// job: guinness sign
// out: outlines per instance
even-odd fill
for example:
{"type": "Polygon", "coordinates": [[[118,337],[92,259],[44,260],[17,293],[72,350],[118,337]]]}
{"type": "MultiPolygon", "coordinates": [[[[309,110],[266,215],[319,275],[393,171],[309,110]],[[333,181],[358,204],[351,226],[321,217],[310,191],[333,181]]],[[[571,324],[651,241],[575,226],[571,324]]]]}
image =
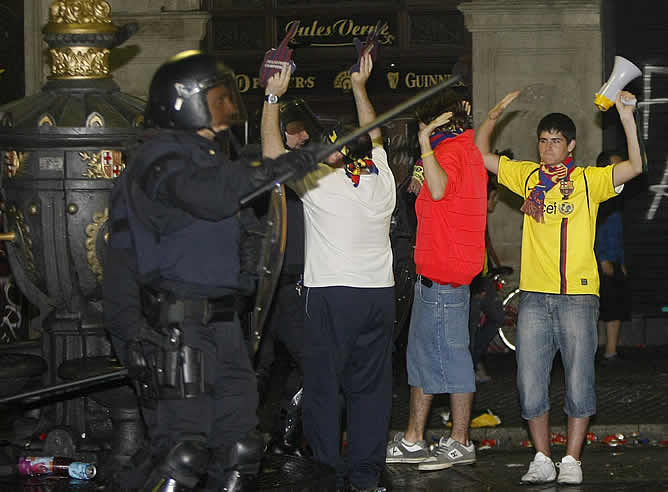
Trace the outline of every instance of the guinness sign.
{"type": "MultiPolygon", "coordinates": [[[[373,91],[416,92],[436,85],[452,77],[452,73],[423,73],[393,69],[383,72],[382,68],[377,68],[377,74],[369,79],[367,87],[373,91]]],[[[327,93],[332,94],[332,90],[339,91],[350,91],[353,87],[348,69],[343,69],[331,66],[323,70],[300,72],[298,67],[290,80],[289,85],[290,91],[297,91],[310,94],[319,93],[327,93]]],[[[243,72],[236,72],[236,80],[240,93],[249,95],[254,94],[261,94],[263,90],[259,83],[258,74],[247,70],[243,72]]],[[[467,87],[465,83],[460,82],[453,87],[467,87]]]]}
{"type": "MultiPolygon", "coordinates": [[[[452,74],[420,74],[409,72],[405,74],[403,79],[406,88],[415,89],[422,89],[431,87],[436,85],[443,81],[452,77],[452,74]]],[[[460,80],[459,85],[464,85],[460,80]]]]}

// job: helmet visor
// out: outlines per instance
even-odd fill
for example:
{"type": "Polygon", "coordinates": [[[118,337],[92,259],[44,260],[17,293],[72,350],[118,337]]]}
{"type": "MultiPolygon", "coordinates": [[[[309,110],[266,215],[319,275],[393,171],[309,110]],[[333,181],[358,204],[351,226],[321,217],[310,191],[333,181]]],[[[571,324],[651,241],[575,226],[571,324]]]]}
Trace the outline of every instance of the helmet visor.
{"type": "Polygon", "coordinates": [[[212,120],[212,126],[216,126],[216,123],[231,126],[242,124],[247,121],[247,112],[237,85],[235,74],[232,70],[219,63],[216,72],[216,77],[208,80],[201,81],[200,84],[207,89],[207,99],[212,120]]]}
{"type": "Polygon", "coordinates": [[[295,135],[305,131],[308,135],[310,141],[319,141],[323,132],[322,127],[318,119],[302,99],[293,99],[280,104],[280,114],[281,130],[288,135],[295,135]]]}

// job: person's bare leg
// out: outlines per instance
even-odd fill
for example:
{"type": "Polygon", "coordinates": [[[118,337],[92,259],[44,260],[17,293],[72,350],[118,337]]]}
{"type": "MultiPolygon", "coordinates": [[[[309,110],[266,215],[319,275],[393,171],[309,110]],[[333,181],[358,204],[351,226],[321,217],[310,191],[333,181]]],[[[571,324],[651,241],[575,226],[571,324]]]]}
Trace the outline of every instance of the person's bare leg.
{"type": "Polygon", "coordinates": [[[454,393],[450,395],[450,400],[452,415],[452,420],[453,424],[450,436],[455,440],[465,445],[468,445],[469,429],[472,404],[474,393],[454,393]]]}
{"type": "Polygon", "coordinates": [[[422,388],[415,387],[411,387],[408,427],[404,437],[408,442],[416,442],[424,439],[424,432],[427,419],[433,398],[432,394],[425,394],[422,388]]]}
{"type": "Polygon", "coordinates": [[[580,460],[581,451],[584,443],[589,422],[589,417],[580,418],[572,417],[568,417],[567,453],[575,459],[580,460]]]}
{"type": "Polygon", "coordinates": [[[616,354],[617,350],[617,345],[620,332],[621,324],[621,320],[615,320],[606,322],[606,332],[607,338],[605,352],[604,356],[612,356],[616,354]]]}
{"type": "Polygon", "coordinates": [[[541,452],[546,456],[551,457],[550,444],[549,412],[544,414],[528,421],[529,429],[533,444],[536,452],[541,452]]]}

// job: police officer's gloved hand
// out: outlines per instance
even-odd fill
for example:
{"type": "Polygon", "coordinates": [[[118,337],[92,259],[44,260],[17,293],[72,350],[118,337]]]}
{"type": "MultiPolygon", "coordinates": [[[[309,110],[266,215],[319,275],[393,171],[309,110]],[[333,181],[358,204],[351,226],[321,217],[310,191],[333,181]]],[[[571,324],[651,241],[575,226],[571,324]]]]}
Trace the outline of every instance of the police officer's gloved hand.
{"type": "Polygon", "coordinates": [[[327,164],[327,159],[332,152],[337,152],[332,144],[328,143],[319,143],[311,141],[307,146],[302,149],[314,155],[319,163],[323,163],[327,164]]]}
{"type": "Polygon", "coordinates": [[[285,153],[271,161],[272,175],[275,178],[283,175],[291,171],[294,173],[290,179],[297,179],[301,178],[318,167],[315,153],[310,150],[303,149],[285,153]]]}

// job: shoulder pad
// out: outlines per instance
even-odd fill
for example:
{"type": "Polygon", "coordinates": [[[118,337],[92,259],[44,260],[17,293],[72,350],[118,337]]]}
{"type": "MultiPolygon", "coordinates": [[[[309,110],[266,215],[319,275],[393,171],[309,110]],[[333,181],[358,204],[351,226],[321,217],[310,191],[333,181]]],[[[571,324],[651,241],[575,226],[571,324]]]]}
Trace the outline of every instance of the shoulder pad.
{"type": "Polygon", "coordinates": [[[149,197],[155,198],[160,186],[168,176],[184,168],[186,164],[184,163],[185,155],[175,152],[170,152],[159,157],[145,169],[143,173],[139,178],[141,188],[149,197]]]}

